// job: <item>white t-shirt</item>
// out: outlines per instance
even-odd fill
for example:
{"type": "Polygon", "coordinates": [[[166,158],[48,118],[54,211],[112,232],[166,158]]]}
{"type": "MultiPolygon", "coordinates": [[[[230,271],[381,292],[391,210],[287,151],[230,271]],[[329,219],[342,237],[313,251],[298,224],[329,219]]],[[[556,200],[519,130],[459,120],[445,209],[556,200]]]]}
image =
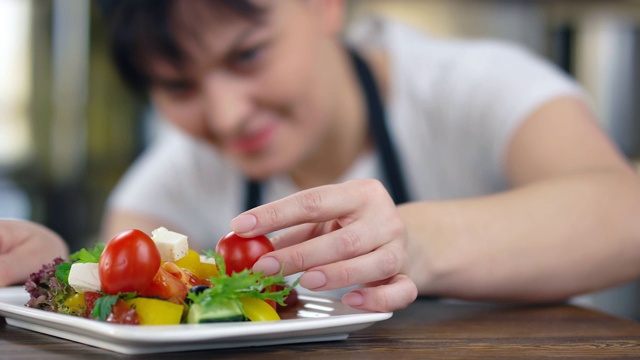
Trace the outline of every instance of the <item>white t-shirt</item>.
{"type": "MultiPolygon", "coordinates": [[[[539,106],[555,97],[566,95],[582,97],[582,92],[574,82],[554,67],[523,48],[494,41],[466,41],[434,39],[398,23],[372,17],[353,26],[347,34],[347,41],[357,46],[379,46],[387,51],[390,61],[390,97],[386,106],[388,126],[399,156],[411,199],[416,200],[437,200],[479,196],[503,190],[507,187],[503,169],[503,157],[510,137],[519,124],[539,106]]],[[[192,138],[169,126],[127,173],[110,197],[108,207],[138,212],[166,220],[166,225],[188,235],[206,248],[213,248],[217,240],[228,231],[230,220],[244,210],[244,177],[210,146],[192,138]]],[[[337,182],[352,178],[382,178],[375,153],[362,156],[337,182]]],[[[263,186],[263,199],[269,202],[297,191],[295,186],[286,176],[270,178],[263,186]]]]}

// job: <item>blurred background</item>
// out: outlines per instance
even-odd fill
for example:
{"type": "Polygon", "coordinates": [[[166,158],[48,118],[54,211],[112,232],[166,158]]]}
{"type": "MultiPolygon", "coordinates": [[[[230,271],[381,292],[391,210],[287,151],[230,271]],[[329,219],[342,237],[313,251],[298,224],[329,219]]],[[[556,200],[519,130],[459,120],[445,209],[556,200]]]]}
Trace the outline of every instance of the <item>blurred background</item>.
{"type": "MultiPolygon", "coordinates": [[[[148,142],[153,133],[147,104],[123,86],[110,63],[103,24],[93,1],[61,0],[0,0],[0,172],[0,218],[30,219],[49,226],[64,237],[73,251],[99,240],[97,234],[104,204],[111,188],[148,142]]],[[[347,0],[350,21],[373,12],[397,18],[438,37],[492,37],[520,43],[548,58],[581,83],[590,95],[602,125],[629,159],[637,163],[640,152],[640,1],[635,0],[361,0],[347,0]]],[[[632,303],[631,293],[640,294],[640,286],[630,285],[600,294],[583,301],[624,316],[640,319],[640,303],[632,303]]]]}

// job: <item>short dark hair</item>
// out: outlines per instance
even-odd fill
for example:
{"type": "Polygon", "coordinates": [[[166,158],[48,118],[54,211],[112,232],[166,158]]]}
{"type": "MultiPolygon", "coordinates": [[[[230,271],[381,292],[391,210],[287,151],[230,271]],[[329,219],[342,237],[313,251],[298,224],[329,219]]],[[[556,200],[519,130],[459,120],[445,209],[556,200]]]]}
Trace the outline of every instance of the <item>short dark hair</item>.
{"type": "MultiPolygon", "coordinates": [[[[158,57],[164,59],[177,68],[181,67],[187,59],[185,52],[176,39],[176,33],[171,17],[178,0],[98,0],[98,5],[108,27],[111,54],[116,67],[125,82],[135,90],[141,92],[147,91],[151,81],[148,66],[145,61],[152,57],[158,57]]],[[[248,19],[255,20],[263,10],[249,0],[208,0],[210,6],[221,5],[248,19]]]]}

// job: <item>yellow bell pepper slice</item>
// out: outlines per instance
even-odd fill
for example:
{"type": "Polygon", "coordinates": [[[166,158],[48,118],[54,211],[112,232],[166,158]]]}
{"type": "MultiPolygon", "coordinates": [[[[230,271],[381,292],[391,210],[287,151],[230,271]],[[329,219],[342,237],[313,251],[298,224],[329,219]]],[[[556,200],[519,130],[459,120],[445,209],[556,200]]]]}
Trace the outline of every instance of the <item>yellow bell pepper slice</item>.
{"type": "Polygon", "coordinates": [[[203,262],[202,262],[198,268],[198,270],[196,274],[197,277],[201,279],[208,279],[212,277],[217,277],[218,273],[217,266],[214,264],[203,262]]]}
{"type": "Polygon", "coordinates": [[[193,250],[189,250],[185,256],[174,262],[178,267],[185,269],[191,273],[197,276],[197,273],[201,263],[200,256],[197,252],[193,250]]]}
{"type": "Polygon", "coordinates": [[[149,298],[136,298],[125,301],[135,309],[138,315],[140,325],[167,325],[180,324],[183,312],[184,306],[167,301],[149,298]]]}
{"type": "Polygon", "coordinates": [[[84,297],[84,293],[76,293],[73,295],[68,297],[63,303],[63,305],[67,307],[74,313],[82,313],[86,308],[85,300],[84,297]]]}
{"type": "Polygon", "coordinates": [[[196,276],[201,279],[208,279],[211,277],[217,277],[218,274],[216,265],[206,262],[202,262],[200,256],[197,252],[193,250],[189,250],[187,254],[182,258],[174,262],[177,266],[188,271],[196,276]]]}
{"type": "Polygon", "coordinates": [[[251,297],[244,297],[237,299],[242,303],[244,315],[250,320],[253,321],[271,321],[280,320],[279,316],[273,307],[263,300],[251,297]]]}

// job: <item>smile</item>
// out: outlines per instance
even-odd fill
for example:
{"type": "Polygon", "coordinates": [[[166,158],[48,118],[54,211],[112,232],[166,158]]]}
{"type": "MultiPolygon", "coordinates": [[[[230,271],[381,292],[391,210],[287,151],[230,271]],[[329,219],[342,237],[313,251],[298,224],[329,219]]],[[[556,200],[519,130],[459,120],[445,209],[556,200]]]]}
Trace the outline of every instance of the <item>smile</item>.
{"type": "Polygon", "coordinates": [[[245,154],[257,152],[264,149],[269,144],[275,133],[278,124],[272,124],[256,132],[249,135],[231,140],[228,144],[231,150],[236,153],[245,154]]]}

